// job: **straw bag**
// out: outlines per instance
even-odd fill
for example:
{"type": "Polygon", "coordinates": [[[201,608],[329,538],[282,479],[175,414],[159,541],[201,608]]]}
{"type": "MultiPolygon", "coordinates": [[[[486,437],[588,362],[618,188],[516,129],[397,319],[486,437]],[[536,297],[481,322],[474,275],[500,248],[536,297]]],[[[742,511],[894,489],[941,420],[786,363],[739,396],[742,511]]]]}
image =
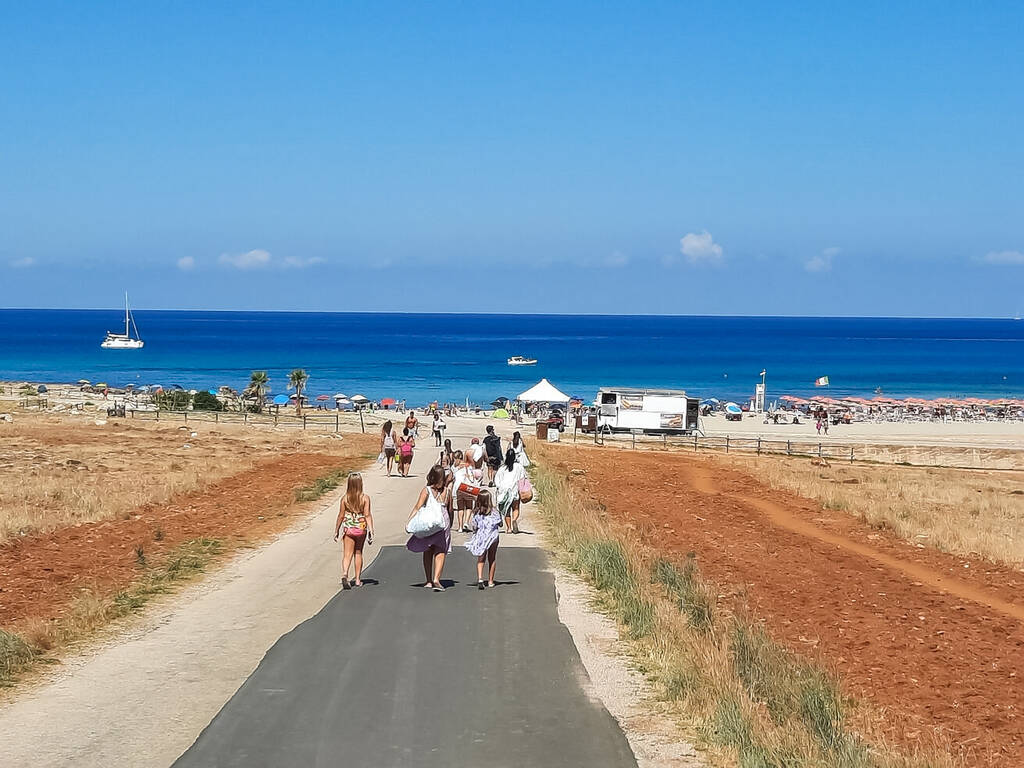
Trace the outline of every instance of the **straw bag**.
{"type": "Polygon", "coordinates": [[[520,503],[528,503],[534,498],[534,492],[532,484],[528,477],[523,477],[519,482],[518,486],[519,494],[520,503]]]}

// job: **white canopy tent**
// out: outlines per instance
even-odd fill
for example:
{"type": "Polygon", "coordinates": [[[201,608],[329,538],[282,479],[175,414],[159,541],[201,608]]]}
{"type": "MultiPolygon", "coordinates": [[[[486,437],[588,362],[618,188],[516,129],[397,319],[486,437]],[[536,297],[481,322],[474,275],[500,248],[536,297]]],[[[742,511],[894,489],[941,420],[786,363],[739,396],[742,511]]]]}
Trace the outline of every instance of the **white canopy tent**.
{"type": "Polygon", "coordinates": [[[538,384],[519,394],[517,398],[520,402],[533,403],[554,403],[567,404],[570,398],[555,387],[544,377],[538,384]]]}

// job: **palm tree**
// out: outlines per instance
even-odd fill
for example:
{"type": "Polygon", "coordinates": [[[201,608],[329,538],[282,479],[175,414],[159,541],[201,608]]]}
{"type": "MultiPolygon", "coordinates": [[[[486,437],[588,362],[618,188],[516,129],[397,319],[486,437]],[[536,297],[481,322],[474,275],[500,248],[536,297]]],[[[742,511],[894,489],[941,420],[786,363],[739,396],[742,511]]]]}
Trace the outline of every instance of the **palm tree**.
{"type": "Polygon", "coordinates": [[[248,388],[247,393],[255,399],[259,412],[261,412],[265,402],[267,392],[269,391],[269,378],[266,371],[252,371],[248,388]]]}
{"type": "Polygon", "coordinates": [[[303,391],[308,381],[308,375],[304,369],[295,369],[289,374],[288,385],[288,389],[296,389],[296,403],[297,415],[301,415],[302,399],[303,391]]]}

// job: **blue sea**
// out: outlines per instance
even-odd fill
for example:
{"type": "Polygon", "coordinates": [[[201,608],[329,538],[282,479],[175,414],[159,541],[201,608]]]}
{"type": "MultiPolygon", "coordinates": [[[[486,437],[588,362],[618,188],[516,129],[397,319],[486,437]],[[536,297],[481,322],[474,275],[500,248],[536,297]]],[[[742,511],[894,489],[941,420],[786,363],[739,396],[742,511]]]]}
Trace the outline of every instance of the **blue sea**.
{"type": "Polygon", "coordinates": [[[99,345],[107,329],[123,328],[123,313],[115,310],[0,310],[0,379],[73,382],[83,378],[116,386],[154,384],[201,389],[225,385],[241,389],[254,369],[268,370],[273,393],[285,392],[287,372],[301,366],[310,374],[308,394],[361,393],[372,399],[390,396],[419,405],[433,400],[487,403],[499,396],[513,397],[544,377],[568,394],[591,400],[601,385],[680,388],[700,397],[750,399],[762,368],[767,370],[768,401],[784,394],[804,395],[824,391],[813,386],[816,377],[829,376],[831,396],[872,395],[878,387],[888,396],[1024,397],[1024,322],[1006,319],[783,318],[777,317],[479,315],[154,311],[133,312],[146,348],[136,351],[103,350],[99,345]],[[536,367],[508,367],[505,360],[514,354],[538,358],[536,367]]]}

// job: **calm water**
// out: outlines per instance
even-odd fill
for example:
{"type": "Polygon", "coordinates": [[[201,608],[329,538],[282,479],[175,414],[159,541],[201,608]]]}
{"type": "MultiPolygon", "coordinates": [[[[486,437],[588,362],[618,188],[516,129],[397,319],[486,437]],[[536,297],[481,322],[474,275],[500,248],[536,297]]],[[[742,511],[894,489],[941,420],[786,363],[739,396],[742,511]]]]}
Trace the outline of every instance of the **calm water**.
{"type": "Polygon", "coordinates": [[[879,386],[887,395],[1024,397],[1024,321],[939,319],[435,315],[139,311],[134,314],[146,347],[139,351],[102,350],[99,345],[107,328],[117,329],[124,317],[117,311],[0,310],[0,378],[74,382],[81,378],[112,384],[179,384],[187,388],[243,387],[252,369],[267,369],[274,393],[284,392],[287,371],[302,366],[310,375],[309,394],[360,393],[372,398],[391,396],[415,403],[440,400],[488,402],[498,396],[512,397],[545,376],[567,393],[591,399],[600,385],[620,385],[682,388],[702,397],[750,398],[762,367],[768,370],[768,400],[783,394],[812,394],[815,377],[829,375],[832,395],[870,394],[879,386]],[[536,367],[510,368],[504,361],[511,355],[537,357],[536,367]]]}

